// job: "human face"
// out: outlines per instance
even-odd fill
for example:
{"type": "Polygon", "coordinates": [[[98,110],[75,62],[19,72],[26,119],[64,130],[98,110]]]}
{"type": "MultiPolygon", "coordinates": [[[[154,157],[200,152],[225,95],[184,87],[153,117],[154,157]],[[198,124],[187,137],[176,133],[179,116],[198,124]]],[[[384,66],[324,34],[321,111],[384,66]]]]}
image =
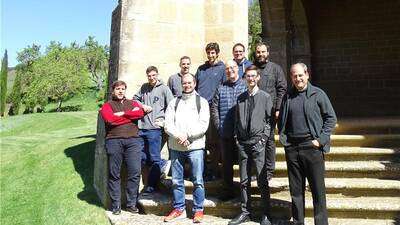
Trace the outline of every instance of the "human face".
{"type": "Polygon", "coordinates": [[[257,70],[250,70],[246,72],[245,77],[247,84],[247,85],[250,90],[254,88],[256,86],[257,86],[258,81],[260,80],[260,76],[257,74],[257,70]]]}
{"type": "Polygon", "coordinates": [[[238,68],[237,64],[236,64],[232,62],[228,62],[226,65],[225,69],[226,71],[227,80],[232,83],[236,81],[237,80],[239,75],[238,74],[238,68]]]}
{"type": "Polygon", "coordinates": [[[119,100],[120,100],[124,99],[125,95],[126,89],[125,85],[118,85],[120,86],[116,86],[113,90],[113,95],[119,100]]]}
{"type": "Polygon", "coordinates": [[[266,46],[265,45],[261,45],[256,48],[256,54],[255,52],[256,60],[260,63],[265,63],[268,59],[269,53],[266,46]]]}
{"type": "Polygon", "coordinates": [[[182,77],[182,92],[185,93],[189,93],[193,92],[193,91],[195,88],[196,84],[192,75],[187,75],[182,77]]]}
{"type": "Polygon", "coordinates": [[[147,75],[148,82],[150,85],[151,86],[155,86],[158,80],[158,73],[155,71],[150,71],[147,75]]]}
{"type": "Polygon", "coordinates": [[[206,52],[208,60],[208,61],[210,64],[214,64],[218,58],[218,53],[217,55],[216,50],[212,49],[211,50],[207,50],[206,52]]]}
{"type": "Polygon", "coordinates": [[[304,69],[301,65],[295,64],[297,65],[292,66],[291,71],[291,78],[292,82],[296,88],[297,90],[301,91],[306,89],[309,78],[309,76],[308,72],[304,70],[304,69]]]}
{"type": "Polygon", "coordinates": [[[234,60],[239,61],[239,62],[242,61],[245,56],[244,54],[245,52],[243,47],[239,45],[237,46],[233,49],[233,54],[234,60]]]}
{"type": "Polygon", "coordinates": [[[181,74],[185,74],[189,73],[189,69],[190,69],[191,62],[190,60],[185,58],[186,59],[182,59],[180,62],[181,74]]]}

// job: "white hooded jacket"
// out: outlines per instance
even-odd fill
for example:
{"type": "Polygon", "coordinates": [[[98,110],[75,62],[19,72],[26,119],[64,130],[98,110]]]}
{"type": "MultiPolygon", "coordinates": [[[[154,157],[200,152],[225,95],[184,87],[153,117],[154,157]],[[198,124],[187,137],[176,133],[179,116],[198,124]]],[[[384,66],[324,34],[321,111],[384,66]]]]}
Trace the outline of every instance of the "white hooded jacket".
{"type": "Polygon", "coordinates": [[[169,148],[174,150],[183,151],[187,151],[197,149],[201,149],[205,147],[205,133],[208,128],[210,115],[209,112],[209,106],[207,100],[201,97],[200,100],[200,112],[198,112],[196,101],[196,95],[198,95],[196,91],[191,92],[193,93],[187,94],[183,93],[175,112],[175,105],[178,98],[174,98],[168,105],[167,109],[165,113],[165,122],[164,126],[165,132],[169,135],[168,144],[169,148]],[[190,145],[186,147],[178,143],[177,137],[183,135],[186,134],[191,143],[190,145]]]}

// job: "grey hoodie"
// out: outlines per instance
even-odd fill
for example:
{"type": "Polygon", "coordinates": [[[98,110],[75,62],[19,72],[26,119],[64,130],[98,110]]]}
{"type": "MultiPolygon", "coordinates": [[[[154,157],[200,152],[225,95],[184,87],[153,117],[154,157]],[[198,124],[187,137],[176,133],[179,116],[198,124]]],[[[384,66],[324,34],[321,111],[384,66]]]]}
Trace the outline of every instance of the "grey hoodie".
{"type": "Polygon", "coordinates": [[[169,102],[174,98],[169,88],[167,87],[160,79],[154,87],[151,86],[147,83],[143,84],[139,90],[135,95],[134,98],[144,104],[152,107],[152,111],[144,116],[138,123],[139,129],[159,129],[160,127],[155,122],[156,120],[160,121],[160,124],[163,124],[165,116],[165,112],[169,102]]]}

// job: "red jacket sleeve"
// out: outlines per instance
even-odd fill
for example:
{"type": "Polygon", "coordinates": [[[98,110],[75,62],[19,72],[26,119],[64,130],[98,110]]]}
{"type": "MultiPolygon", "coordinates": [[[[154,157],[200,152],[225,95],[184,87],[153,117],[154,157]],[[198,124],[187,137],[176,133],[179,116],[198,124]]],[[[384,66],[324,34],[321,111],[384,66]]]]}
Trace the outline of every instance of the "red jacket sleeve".
{"type": "Polygon", "coordinates": [[[100,110],[100,114],[101,114],[105,122],[110,124],[113,125],[120,125],[128,123],[132,122],[128,119],[127,118],[114,115],[114,111],[113,113],[111,106],[109,105],[111,104],[105,103],[100,110]]]}
{"type": "Polygon", "coordinates": [[[142,118],[144,115],[144,111],[142,105],[136,101],[133,101],[132,106],[135,108],[132,110],[124,111],[124,113],[123,117],[128,119],[130,120],[134,120],[142,118]]]}

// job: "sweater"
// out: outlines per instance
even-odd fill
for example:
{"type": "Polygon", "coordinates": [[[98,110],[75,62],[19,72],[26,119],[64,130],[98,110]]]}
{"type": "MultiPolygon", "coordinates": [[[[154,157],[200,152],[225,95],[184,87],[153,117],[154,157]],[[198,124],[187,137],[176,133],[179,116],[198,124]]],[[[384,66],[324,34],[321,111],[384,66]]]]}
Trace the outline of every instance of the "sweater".
{"type": "MultiPolygon", "coordinates": [[[[304,101],[304,111],[306,119],[306,123],[310,130],[312,138],[318,141],[322,147],[321,146],[321,150],[325,152],[330,152],[330,137],[335,127],[337,119],[334,110],[330,101],[328,97],[324,91],[319,88],[312,85],[308,82],[306,92],[306,97],[304,101]]],[[[284,98],[280,112],[278,123],[279,137],[280,142],[285,146],[289,146],[290,144],[287,140],[287,133],[286,126],[288,119],[288,113],[291,102],[291,99],[288,97],[293,95],[293,92],[291,90],[284,98]]]]}
{"type": "Polygon", "coordinates": [[[220,84],[221,84],[226,80],[225,67],[224,62],[220,61],[215,64],[211,65],[207,62],[199,67],[197,71],[195,76],[197,85],[196,86],[196,90],[199,95],[204,98],[211,104],[211,102],[216,90],[220,84]]]}
{"type": "Polygon", "coordinates": [[[197,149],[201,149],[205,147],[205,132],[207,131],[209,123],[209,106],[207,101],[203,98],[200,99],[200,112],[197,111],[196,98],[197,92],[193,91],[192,93],[188,94],[183,93],[175,112],[175,105],[177,98],[174,98],[168,105],[165,115],[165,132],[169,135],[168,144],[169,148],[174,150],[181,151],[187,151],[197,149]],[[183,135],[187,135],[188,139],[191,143],[190,145],[186,147],[178,143],[177,137],[178,137],[183,135]]]}
{"type": "Polygon", "coordinates": [[[124,99],[123,101],[115,100],[111,100],[107,102],[101,107],[100,112],[102,117],[105,122],[106,128],[106,139],[117,138],[121,138],[138,137],[138,128],[137,123],[139,118],[143,117],[144,113],[143,109],[140,103],[135,101],[124,99]],[[124,112],[124,115],[120,116],[113,115],[117,112],[124,112]]]}
{"type": "Polygon", "coordinates": [[[166,85],[161,82],[163,81],[158,81],[154,88],[147,83],[143,84],[137,93],[133,98],[144,104],[152,107],[152,112],[148,113],[139,121],[138,125],[140,129],[157,129],[161,128],[154,122],[157,120],[162,124],[164,120],[165,115],[165,111],[169,102],[174,98],[170,90],[166,85]]]}

